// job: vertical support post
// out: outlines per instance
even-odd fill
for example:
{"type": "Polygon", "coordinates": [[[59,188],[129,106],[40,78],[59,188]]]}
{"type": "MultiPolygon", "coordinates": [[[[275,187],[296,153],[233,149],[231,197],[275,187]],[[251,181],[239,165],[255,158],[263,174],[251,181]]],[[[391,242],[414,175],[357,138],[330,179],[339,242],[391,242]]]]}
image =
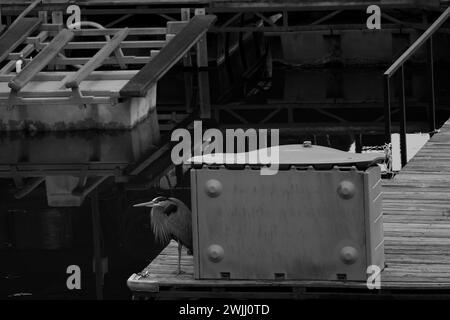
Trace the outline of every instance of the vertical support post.
{"type": "Polygon", "coordinates": [[[93,238],[93,244],[94,258],[95,272],[96,292],[96,296],[98,300],[103,300],[103,268],[101,252],[101,232],[100,217],[98,201],[98,192],[96,188],[91,194],[91,212],[92,216],[93,238]]]}
{"type": "MultiPolygon", "coordinates": [[[[199,94],[200,114],[200,118],[207,119],[211,118],[211,108],[210,99],[209,84],[208,63],[207,40],[207,36],[206,34],[197,42],[197,67],[199,68],[198,79],[199,94]]],[[[202,9],[196,9],[195,12],[196,15],[204,15],[206,10],[202,9]]]]}
{"type": "Polygon", "coordinates": [[[391,143],[391,102],[390,83],[390,79],[388,75],[383,76],[384,106],[384,111],[385,133],[385,143],[391,143]]]}
{"type": "Polygon", "coordinates": [[[38,14],[39,17],[44,24],[48,22],[48,16],[47,11],[39,11],[38,14]]]}
{"type": "Polygon", "coordinates": [[[286,32],[288,29],[289,23],[288,12],[289,11],[285,10],[283,12],[283,27],[286,32]]]}
{"type": "Polygon", "coordinates": [[[429,101],[428,110],[428,114],[429,128],[430,132],[434,132],[436,129],[436,125],[435,102],[435,87],[434,68],[434,64],[433,41],[433,37],[431,36],[427,42],[427,68],[429,79],[430,79],[428,91],[428,103],[429,101]]]}
{"type": "Polygon", "coordinates": [[[224,50],[225,64],[229,81],[231,84],[234,80],[234,78],[233,69],[231,64],[230,53],[230,39],[231,33],[227,32],[225,33],[224,46],[224,50]]]}
{"type": "MultiPolygon", "coordinates": [[[[58,29],[60,32],[64,26],[63,16],[63,12],[61,11],[55,11],[53,12],[52,13],[52,24],[56,24],[60,25],[58,29]]],[[[54,70],[61,70],[65,67],[52,64],[49,66],[52,70],[54,67],[54,70]]],[[[64,51],[61,51],[62,54],[64,54],[64,51]]]]}
{"type": "MultiPolygon", "coordinates": [[[[192,64],[192,58],[190,50],[183,59],[183,64],[185,68],[184,75],[185,88],[186,110],[189,114],[193,112],[192,100],[193,92],[193,87],[192,64]]],[[[181,8],[181,21],[190,21],[190,8],[181,8]]]]}
{"type": "Polygon", "coordinates": [[[401,166],[404,167],[407,162],[407,148],[406,135],[407,131],[406,124],[406,106],[405,87],[404,64],[401,67],[400,91],[399,95],[400,101],[400,144],[401,162],[401,166]]]}
{"type": "Polygon", "coordinates": [[[290,123],[290,124],[294,122],[294,111],[292,107],[293,106],[289,106],[288,108],[287,106],[288,118],[288,123],[290,123]]]}
{"type": "Polygon", "coordinates": [[[356,134],[355,136],[354,134],[355,142],[355,152],[358,153],[362,153],[362,135],[360,134],[356,134]]]}
{"type": "Polygon", "coordinates": [[[61,11],[53,11],[52,14],[52,23],[55,24],[60,24],[61,26],[62,29],[64,24],[63,19],[63,12],[61,11]]]}
{"type": "Polygon", "coordinates": [[[183,166],[181,165],[177,165],[179,166],[175,166],[176,182],[176,186],[180,187],[184,186],[184,181],[183,176],[184,178],[183,166]]]}
{"type": "MultiPolygon", "coordinates": [[[[243,69],[246,71],[248,67],[248,66],[245,49],[244,40],[244,32],[239,32],[238,37],[238,43],[240,56],[242,65],[243,65],[243,69]]],[[[240,23],[241,27],[244,27],[245,17],[245,13],[242,13],[240,23]]]]}
{"type": "Polygon", "coordinates": [[[219,105],[215,105],[214,108],[214,119],[216,123],[219,123],[220,121],[220,109],[219,105]]]}

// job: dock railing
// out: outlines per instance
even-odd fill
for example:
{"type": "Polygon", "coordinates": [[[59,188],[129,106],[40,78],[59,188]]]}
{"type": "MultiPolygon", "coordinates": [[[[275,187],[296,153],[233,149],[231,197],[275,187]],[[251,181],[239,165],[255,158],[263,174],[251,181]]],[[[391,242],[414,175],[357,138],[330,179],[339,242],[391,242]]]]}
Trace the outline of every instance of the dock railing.
{"type": "Polygon", "coordinates": [[[401,163],[402,167],[406,165],[407,161],[407,152],[406,135],[407,131],[406,122],[406,109],[405,80],[404,65],[423,45],[427,45],[427,56],[428,74],[430,81],[428,88],[428,97],[429,101],[428,114],[429,127],[431,132],[436,131],[435,98],[434,63],[433,50],[433,35],[447,20],[450,15],[450,7],[448,7],[424,33],[385,71],[383,77],[384,97],[385,139],[386,143],[391,143],[391,79],[398,71],[400,72],[399,93],[400,115],[400,143],[401,163]]]}

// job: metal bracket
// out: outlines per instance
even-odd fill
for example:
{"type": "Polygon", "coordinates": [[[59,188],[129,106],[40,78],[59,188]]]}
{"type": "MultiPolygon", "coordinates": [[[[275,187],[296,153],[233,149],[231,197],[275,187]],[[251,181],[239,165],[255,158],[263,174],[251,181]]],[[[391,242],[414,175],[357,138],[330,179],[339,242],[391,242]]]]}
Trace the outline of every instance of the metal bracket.
{"type": "Polygon", "coordinates": [[[8,111],[12,111],[14,108],[17,101],[17,91],[12,89],[8,98],[8,103],[6,109],[8,111]]]}
{"type": "Polygon", "coordinates": [[[88,97],[83,96],[83,95],[80,90],[79,87],[74,87],[76,88],[72,88],[73,99],[74,99],[76,104],[79,104],[79,108],[82,109],[80,110],[87,109],[87,103],[83,102],[84,99],[88,97]]]}

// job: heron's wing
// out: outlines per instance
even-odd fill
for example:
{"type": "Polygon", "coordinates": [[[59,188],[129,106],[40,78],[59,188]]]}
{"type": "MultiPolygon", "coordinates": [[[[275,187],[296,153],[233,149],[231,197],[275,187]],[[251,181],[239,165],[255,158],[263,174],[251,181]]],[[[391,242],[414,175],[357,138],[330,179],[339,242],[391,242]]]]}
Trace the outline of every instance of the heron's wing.
{"type": "Polygon", "coordinates": [[[161,208],[157,207],[153,207],[151,213],[151,221],[152,229],[156,239],[161,242],[164,243],[168,243],[170,240],[172,231],[170,230],[172,229],[168,220],[168,216],[161,212],[161,208]]]}
{"type": "Polygon", "coordinates": [[[167,220],[169,229],[172,235],[178,239],[185,247],[192,250],[192,217],[191,212],[187,206],[182,202],[174,198],[170,199],[176,203],[177,203],[177,211],[169,215],[167,220]]]}
{"type": "Polygon", "coordinates": [[[173,213],[177,211],[178,210],[178,206],[174,204],[171,204],[165,208],[163,212],[164,212],[164,214],[168,215],[168,216],[173,213]]]}

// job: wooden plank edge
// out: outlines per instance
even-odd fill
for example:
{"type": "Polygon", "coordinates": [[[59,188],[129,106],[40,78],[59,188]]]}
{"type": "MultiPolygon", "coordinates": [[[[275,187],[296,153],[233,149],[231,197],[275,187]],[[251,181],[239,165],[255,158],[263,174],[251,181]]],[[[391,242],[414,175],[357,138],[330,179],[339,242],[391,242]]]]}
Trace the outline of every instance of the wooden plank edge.
{"type": "Polygon", "coordinates": [[[155,293],[159,292],[159,285],[157,281],[148,279],[143,277],[136,274],[132,274],[128,279],[127,281],[127,285],[130,290],[134,292],[150,292],[155,293]]]}
{"type": "Polygon", "coordinates": [[[50,62],[74,36],[74,33],[70,30],[64,29],[53,38],[51,42],[42,50],[39,53],[28,65],[26,65],[23,71],[15,76],[7,85],[12,89],[18,91],[23,88],[26,84],[50,62]],[[30,68],[35,68],[34,72],[30,74],[29,73],[30,68]],[[37,63],[41,63],[41,65],[37,65],[37,63]]]}

